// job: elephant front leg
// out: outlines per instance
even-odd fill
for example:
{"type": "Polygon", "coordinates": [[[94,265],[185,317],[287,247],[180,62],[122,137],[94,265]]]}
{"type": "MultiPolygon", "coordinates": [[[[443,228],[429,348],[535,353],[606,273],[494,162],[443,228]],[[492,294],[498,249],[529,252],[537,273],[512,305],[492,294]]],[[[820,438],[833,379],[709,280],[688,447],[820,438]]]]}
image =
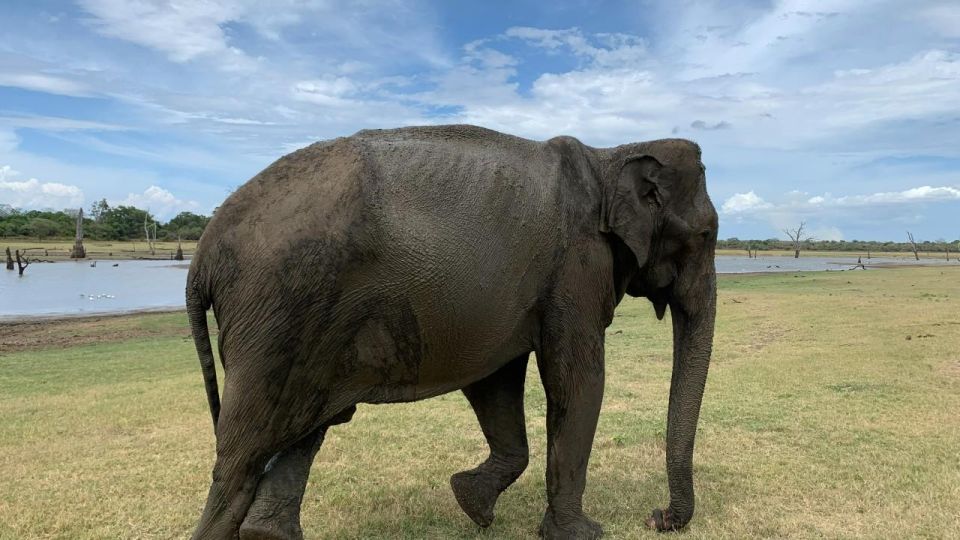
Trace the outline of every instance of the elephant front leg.
{"type": "Polygon", "coordinates": [[[490,454],[487,460],[474,469],[455,474],[449,479],[458,504],[471,519],[482,527],[488,527],[494,519],[493,510],[499,495],[521,475],[528,463],[528,451],[523,404],[523,395],[528,356],[525,354],[513,360],[493,374],[462,389],[474,410],[490,448],[490,454]]]}
{"type": "Polygon", "coordinates": [[[563,339],[538,355],[538,363],[547,399],[547,429],[548,445],[546,481],[548,494],[548,507],[540,527],[540,535],[547,540],[596,539],[603,535],[600,525],[587,517],[582,510],[582,497],[585,486],[587,468],[602,400],[604,377],[602,332],[600,336],[574,341],[563,339]]]}

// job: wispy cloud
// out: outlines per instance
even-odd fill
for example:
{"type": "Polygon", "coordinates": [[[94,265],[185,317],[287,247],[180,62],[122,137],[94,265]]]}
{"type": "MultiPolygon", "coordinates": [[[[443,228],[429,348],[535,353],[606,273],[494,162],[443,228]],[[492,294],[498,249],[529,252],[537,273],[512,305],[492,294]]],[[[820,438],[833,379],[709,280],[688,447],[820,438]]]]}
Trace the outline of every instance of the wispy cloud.
{"type": "Polygon", "coordinates": [[[53,94],[83,97],[92,95],[92,91],[84,84],[74,79],[38,73],[6,73],[0,72],[0,85],[53,94]]]}
{"type": "Polygon", "coordinates": [[[124,126],[102,122],[49,116],[23,115],[15,116],[0,116],[0,125],[5,125],[14,128],[27,128],[54,132],[90,130],[99,131],[119,131],[130,129],[124,126]]]}
{"type": "Polygon", "coordinates": [[[232,20],[237,20],[244,10],[240,3],[223,1],[201,2],[175,2],[171,0],[146,0],[135,2],[120,0],[79,0],[80,5],[92,16],[88,22],[102,35],[127,41],[163,52],[173,62],[187,62],[200,57],[216,57],[223,69],[243,69],[251,67],[257,61],[230,44],[222,25],[232,20]]]}

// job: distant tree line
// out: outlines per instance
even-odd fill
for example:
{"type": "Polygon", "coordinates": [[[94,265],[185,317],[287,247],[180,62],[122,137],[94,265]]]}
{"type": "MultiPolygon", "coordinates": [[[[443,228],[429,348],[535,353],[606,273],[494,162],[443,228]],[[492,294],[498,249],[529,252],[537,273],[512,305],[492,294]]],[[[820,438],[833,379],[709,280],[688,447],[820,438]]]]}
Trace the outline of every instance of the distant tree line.
{"type": "MultiPolygon", "coordinates": [[[[158,222],[148,211],[131,206],[120,205],[112,208],[104,198],[93,204],[89,211],[84,213],[84,237],[94,240],[128,240],[144,238],[144,223],[157,223],[157,240],[197,240],[211,218],[189,212],[181,212],[165,223],[158,222]]],[[[65,238],[74,236],[78,209],[67,209],[59,211],[46,210],[42,211],[35,210],[25,211],[6,205],[0,205],[0,237],[29,237],[41,240],[47,238],[65,238]]]]}
{"type": "MultiPolygon", "coordinates": [[[[867,252],[912,252],[913,248],[910,242],[846,240],[805,240],[800,244],[804,250],[820,251],[867,252]]],[[[793,241],[772,238],[763,240],[742,240],[738,238],[731,238],[723,240],[718,240],[717,249],[745,250],[749,249],[761,251],[788,250],[792,252],[795,248],[793,241]]],[[[932,241],[915,242],[921,252],[943,252],[948,249],[952,252],[956,252],[960,243],[960,239],[951,242],[943,239],[932,241]]]]}

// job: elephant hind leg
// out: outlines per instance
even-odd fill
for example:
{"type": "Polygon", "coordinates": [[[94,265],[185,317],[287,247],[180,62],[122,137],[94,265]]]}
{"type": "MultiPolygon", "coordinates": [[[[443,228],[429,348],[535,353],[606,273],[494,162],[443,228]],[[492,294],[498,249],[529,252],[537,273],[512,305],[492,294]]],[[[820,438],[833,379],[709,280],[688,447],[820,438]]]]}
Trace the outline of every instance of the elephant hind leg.
{"type": "Polygon", "coordinates": [[[528,463],[528,449],[523,404],[524,381],[527,367],[528,355],[524,354],[487,377],[466,387],[463,391],[475,412],[490,448],[490,454],[487,460],[474,469],[457,473],[451,477],[451,486],[460,507],[472,520],[482,527],[490,526],[494,518],[494,507],[500,494],[522,474],[528,463]]]}
{"type": "Polygon", "coordinates": [[[317,430],[325,404],[316,397],[306,398],[296,392],[284,391],[284,386],[275,384],[269,376],[249,372],[228,374],[223,392],[222,407],[217,426],[217,456],[207,500],[193,539],[237,539],[242,524],[254,500],[266,467],[271,458],[317,430]]]}
{"type": "Polygon", "coordinates": [[[204,510],[193,536],[194,540],[207,539],[233,539],[237,537],[240,526],[254,497],[262,471],[270,456],[280,449],[280,445],[264,434],[271,430],[247,425],[234,427],[228,416],[221,413],[217,428],[218,434],[217,457],[213,472],[213,478],[204,510]]]}
{"type": "Polygon", "coordinates": [[[240,540],[299,540],[304,537],[300,523],[300,510],[312,463],[324,440],[327,429],[331,426],[348,422],[356,411],[356,406],[351,406],[335,416],[300,441],[273,457],[267,467],[257,489],[255,498],[239,530],[240,540]]]}

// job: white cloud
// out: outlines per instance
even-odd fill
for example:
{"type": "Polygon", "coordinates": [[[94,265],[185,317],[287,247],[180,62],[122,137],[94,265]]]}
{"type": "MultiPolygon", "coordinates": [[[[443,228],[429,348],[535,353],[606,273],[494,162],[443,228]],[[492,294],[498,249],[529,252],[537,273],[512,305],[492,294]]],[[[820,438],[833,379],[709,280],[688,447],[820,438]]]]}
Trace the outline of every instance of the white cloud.
{"type": "Polygon", "coordinates": [[[20,174],[9,166],[0,166],[0,203],[8,204],[18,208],[49,208],[58,209],[81,206],[84,201],[84,195],[80,187],[54,182],[41,182],[35,178],[23,181],[10,180],[20,174]]]}
{"type": "Polygon", "coordinates": [[[236,68],[248,65],[253,61],[238,49],[229,45],[226,35],[221,25],[239,17],[244,9],[239,3],[222,0],[187,2],[178,2],[174,0],[144,0],[133,2],[122,0],[80,0],[80,5],[95,18],[89,21],[102,35],[128,41],[163,52],[174,62],[187,62],[201,56],[215,55],[220,59],[226,59],[225,67],[236,68]]]}
{"type": "Polygon", "coordinates": [[[465,53],[464,60],[467,62],[476,62],[481,65],[488,68],[503,68],[517,65],[519,61],[517,58],[488,47],[482,46],[489,40],[478,40],[464,45],[463,49],[465,53]]]}
{"type": "Polygon", "coordinates": [[[815,107],[825,114],[822,127],[837,127],[848,128],[888,120],[913,119],[943,114],[955,113],[960,102],[960,54],[942,50],[928,50],[917,54],[905,61],[873,68],[859,68],[837,71],[832,81],[805,91],[812,99],[804,108],[807,115],[815,107]]]}
{"type": "Polygon", "coordinates": [[[301,81],[294,85],[292,91],[295,99],[305,101],[324,106],[340,106],[349,105],[351,101],[345,98],[357,91],[357,85],[345,77],[336,77],[336,78],[301,81]]]}
{"type": "Polygon", "coordinates": [[[598,65],[614,67],[621,67],[627,63],[636,63],[643,60],[647,54],[645,42],[640,36],[618,33],[596,34],[588,37],[578,28],[557,30],[528,27],[511,27],[504,32],[505,37],[523,40],[532,45],[555,52],[565,48],[570,50],[575,55],[588,58],[598,65]]]}
{"type": "Polygon", "coordinates": [[[781,231],[786,228],[795,228],[802,220],[811,223],[810,233],[815,237],[824,240],[839,240],[845,237],[841,230],[857,223],[863,231],[863,226],[868,223],[874,226],[896,223],[917,223],[921,214],[932,214],[930,205],[960,202],[960,189],[948,186],[921,186],[901,191],[839,196],[828,193],[813,196],[796,190],[786,193],[779,201],[769,202],[752,192],[738,193],[728,198],[721,207],[721,211],[729,220],[728,225],[749,222],[768,224],[771,229],[781,231]],[[846,224],[841,228],[838,223],[846,224]]]}
{"type": "Polygon", "coordinates": [[[761,210],[767,210],[773,208],[773,205],[760,198],[753,190],[746,193],[737,193],[728,198],[722,205],[721,212],[725,214],[738,214],[754,212],[761,210]]]}
{"type": "Polygon", "coordinates": [[[897,192],[884,192],[862,195],[856,195],[833,198],[829,194],[811,198],[808,202],[813,206],[826,206],[847,207],[904,204],[927,202],[960,201],[960,189],[947,186],[936,187],[926,186],[922,186],[897,192]]]}
{"type": "Polygon", "coordinates": [[[13,128],[28,128],[54,132],[69,131],[93,130],[100,131],[116,131],[128,129],[126,127],[114,124],[93,121],[79,120],[67,118],[47,116],[26,115],[24,116],[0,116],[0,123],[13,128]]]}
{"type": "Polygon", "coordinates": [[[201,205],[194,201],[185,201],[178,198],[171,192],[155,185],[151,185],[139,194],[130,193],[124,200],[109,202],[113,206],[133,206],[150,211],[155,216],[159,218],[169,218],[182,211],[197,211],[201,205]]]}
{"type": "Polygon", "coordinates": [[[0,86],[13,87],[59,95],[76,96],[84,97],[92,95],[92,91],[85,85],[79,82],[66,78],[39,73],[0,73],[0,86]]]}
{"type": "Polygon", "coordinates": [[[734,194],[723,203],[721,210],[724,214],[760,213],[765,214],[782,213],[786,211],[813,213],[834,208],[875,207],[893,205],[905,205],[954,201],[960,201],[960,189],[948,186],[933,187],[929,186],[921,186],[897,192],[881,192],[869,194],[851,195],[836,197],[829,193],[810,197],[805,192],[793,191],[786,194],[783,201],[775,204],[766,201],[753,191],[734,194]]]}
{"type": "MultiPolygon", "coordinates": [[[[447,63],[439,49],[431,23],[433,16],[415,1],[375,0],[352,2],[337,0],[278,0],[267,2],[256,0],[208,0],[189,2],[174,0],[78,0],[82,8],[92,16],[89,22],[101,35],[124,40],[161,52],[174,62],[183,63],[208,59],[220,70],[247,72],[267,68],[260,57],[247,53],[229,29],[232,23],[247,25],[265,38],[285,46],[284,30],[292,26],[309,26],[312,37],[326,40],[343,51],[362,50],[381,57],[383,48],[437,65],[447,63]]],[[[303,53],[295,48],[283,46],[285,64],[297,60],[303,53]]]]}

